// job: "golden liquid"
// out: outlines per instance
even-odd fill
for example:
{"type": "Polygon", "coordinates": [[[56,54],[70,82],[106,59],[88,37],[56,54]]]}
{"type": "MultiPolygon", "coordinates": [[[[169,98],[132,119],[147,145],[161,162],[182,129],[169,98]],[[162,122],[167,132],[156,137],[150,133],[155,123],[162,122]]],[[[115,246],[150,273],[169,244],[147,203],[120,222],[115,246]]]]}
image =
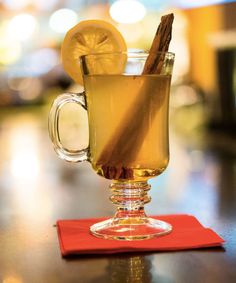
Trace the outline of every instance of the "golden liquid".
{"type": "Polygon", "coordinates": [[[124,75],[86,75],[84,79],[86,91],[87,104],[88,108],[90,140],[90,160],[94,170],[100,175],[110,179],[146,180],[151,177],[158,175],[166,168],[169,158],[168,133],[168,110],[170,81],[171,77],[168,75],[142,75],[138,76],[124,75]],[[119,168],[125,169],[126,174],[119,175],[119,168]],[[106,170],[107,166],[111,169],[108,174],[106,170]],[[116,173],[113,174],[114,169],[116,173]]]}

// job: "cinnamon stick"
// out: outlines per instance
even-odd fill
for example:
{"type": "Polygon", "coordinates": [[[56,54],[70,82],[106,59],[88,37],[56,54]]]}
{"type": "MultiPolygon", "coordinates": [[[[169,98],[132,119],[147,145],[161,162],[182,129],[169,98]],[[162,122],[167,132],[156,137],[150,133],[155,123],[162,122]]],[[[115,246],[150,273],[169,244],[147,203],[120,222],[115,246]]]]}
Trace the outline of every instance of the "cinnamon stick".
{"type": "MultiPolygon", "coordinates": [[[[102,169],[104,177],[111,179],[133,179],[133,170],[123,166],[128,161],[125,159],[131,160],[134,158],[143,142],[145,127],[147,125],[148,113],[145,115],[140,115],[141,109],[145,99],[144,95],[140,95],[127,111],[127,115],[125,115],[119,127],[111,137],[99,157],[97,163],[102,169]]],[[[163,66],[164,60],[163,54],[158,53],[168,51],[169,44],[171,39],[172,27],[174,16],[173,14],[169,14],[162,17],[149,52],[149,55],[146,61],[142,74],[160,74],[163,66]]],[[[148,85],[144,85],[142,90],[139,91],[149,91],[145,88],[152,88],[148,85]]],[[[163,99],[157,96],[155,99],[163,99]]],[[[161,103],[157,104],[161,106],[161,103]]]]}
{"type": "Polygon", "coordinates": [[[149,55],[146,61],[142,75],[143,74],[160,74],[162,67],[163,61],[162,54],[158,53],[159,52],[167,52],[169,47],[170,39],[171,41],[172,29],[172,24],[174,19],[174,15],[173,14],[169,14],[161,17],[161,22],[159,25],[153,41],[149,52],[149,55]]]}

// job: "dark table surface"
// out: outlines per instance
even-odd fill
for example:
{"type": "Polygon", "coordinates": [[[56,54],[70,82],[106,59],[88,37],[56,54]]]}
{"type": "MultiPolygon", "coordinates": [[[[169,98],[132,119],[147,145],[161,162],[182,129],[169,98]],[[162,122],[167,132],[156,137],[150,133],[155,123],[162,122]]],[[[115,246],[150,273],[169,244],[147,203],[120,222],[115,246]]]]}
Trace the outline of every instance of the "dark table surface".
{"type": "Polygon", "coordinates": [[[152,201],[146,208],[147,213],[155,215],[162,214],[185,213],[194,215],[206,226],[211,228],[227,241],[222,248],[212,248],[184,251],[143,253],[96,256],[77,256],[67,259],[61,257],[55,225],[57,219],[69,219],[104,216],[111,216],[115,210],[108,199],[109,193],[108,187],[109,182],[97,176],[87,163],[79,164],[70,164],[58,159],[47,136],[46,119],[48,109],[38,111],[13,111],[1,116],[0,127],[0,283],[39,283],[112,282],[136,282],[184,283],[207,282],[236,282],[236,200],[234,144],[231,139],[222,139],[222,135],[209,136],[205,133],[194,135],[190,132],[180,135],[173,132],[171,136],[171,160],[168,168],[161,176],[150,181],[152,201]]]}

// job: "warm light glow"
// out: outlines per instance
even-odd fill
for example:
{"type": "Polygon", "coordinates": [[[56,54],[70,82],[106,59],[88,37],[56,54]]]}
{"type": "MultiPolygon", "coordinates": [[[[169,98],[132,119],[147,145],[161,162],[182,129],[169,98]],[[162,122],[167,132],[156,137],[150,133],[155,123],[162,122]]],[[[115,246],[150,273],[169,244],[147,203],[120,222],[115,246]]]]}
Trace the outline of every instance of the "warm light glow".
{"type": "MultiPolygon", "coordinates": [[[[7,162],[4,166],[1,176],[3,183],[7,182],[7,188],[14,190],[12,197],[12,203],[15,213],[24,215],[21,220],[22,227],[26,225],[30,230],[34,225],[33,234],[22,233],[18,238],[19,244],[24,243],[28,240],[28,237],[37,237],[37,222],[49,224],[48,220],[50,220],[52,215],[52,205],[48,191],[51,185],[44,181],[49,177],[52,164],[50,158],[47,154],[51,152],[48,148],[49,141],[45,136],[47,118],[44,111],[39,113],[35,108],[34,111],[15,111],[13,115],[6,115],[2,121],[1,125],[3,130],[1,137],[2,158],[6,158],[7,162]]],[[[22,279],[15,274],[7,272],[0,282],[3,283],[22,283],[22,279]]],[[[30,241],[28,248],[30,248],[39,243],[30,241]]]]}
{"type": "Polygon", "coordinates": [[[176,83],[182,81],[184,77],[188,74],[189,68],[190,57],[189,50],[189,45],[187,40],[188,28],[188,21],[185,13],[181,11],[176,11],[175,14],[175,24],[173,25],[173,29],[172,34],[173,36],[170,43],[169,50],[175,53],[175,63],[172,78],[172,83],[176,83]]]}
{"type": "Polygon", "coordinates": [[[0,30],[0,64],[6,65],[11,64],[15,62],[19,59],[22,50],[20,42],[18,41],[14,38],[10,37],[7,31],[7,23],[5,22],[1,25],[0,30]]]}
{"type": "Polygon", "coordinates": [[[124,37],[126,42],[128,43],[132,43],[136,42],[141,39],[144,33],[144,31],[143,26],[139,23],[135,23],[137,24],[120,24],[119,23],[118,28],[124,37]]]}
{"type": "Polygon", "coordinates": [[[51,29],[59,33],[64,33],[66,32],[76,24],[78,20],[77,14],[72,10],[68,9],[62,9],[55,11],[51,16],[49,22],[51,29]]]}
{"type": "Polygon", "coordinates": [[[23,41],[27,39],[32,35],[36,28],[36,20],[32,15],[28,14],[19,14],[11,19],[8,25],[8,34],[13,38],[15,38],[23,41]]]}
{"type": "Polygon", "coordinates": [[[11,276],[4,278],[2,282],[3,283],[22,283],[23,281],[21,279],[14,276],[11,276]]]}
{"type": "Polygon", "coordinates": [[[11,64],[17,61],[19,58],[21,54],[21,50],[22,50],[21,46],[19,42],[13,39],[2,36],[1,37],[1,32],[0,35],[0,64],[6,65],[11,64]]]}
{"type": "Polygon", "coordinates": [[[119,0],[115,2],[114,2],[110,8],[110,14],[111,16],[116,22],[121,23],[134,23],[139,21],[142,20],[146,13],[146,10],[144,6],[139,1],[135,0],[119,0]]]}
{"type": "Polygon", "coordinates": [[[36,180],[38,176],[40,168],[40,164],[38,148],[38,137],[35,131],[32,127],[32,125],[22,124],[24,125],[16,127],[12,132],[10,139],[11,143],[10,147],[11,153],[11,170],[12,176],[18,180],[18,182],[27,182],[36,180]]]}
{"type": "Polygon", "coordinates": [[[31,155],[31,153],[25,153],[23,154],[18,154],[12,161],[11,168],[12,166],[12,173],[13,177],[17,178],[26,179],[30,180],[35,179],[39,171],[39,165],[37,157],[35,155],[31,155]]]}

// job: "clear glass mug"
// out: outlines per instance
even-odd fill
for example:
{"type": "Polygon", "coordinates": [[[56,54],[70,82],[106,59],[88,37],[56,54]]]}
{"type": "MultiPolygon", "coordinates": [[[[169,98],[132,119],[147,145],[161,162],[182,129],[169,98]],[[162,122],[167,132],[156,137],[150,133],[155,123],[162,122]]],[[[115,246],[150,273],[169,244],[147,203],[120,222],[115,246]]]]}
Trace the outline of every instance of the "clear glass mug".
{"type": "Polygon", "coordinates": [[[66,93],[57,97],[52,106],[49,118],[49,133],[55,150],[59,157],[70,162],[89,161],[96,173],[105,178],[112,180],[110,187],[112,193],[110,200],[118,207],[114,217],[105,221],[97,223],[90,227],[91,234],[106,239],[131,240],[147,239],[169,233],[172,229],[171,225],[162,221],[147,217],[144,210],[144,204],[151,200],[147,193],[151,186],[146,182],[151,178],[157,176],[163,172],[169,163],[168,119],[169,99],[171,78],[174,61],[174,53],[159,53],[163,62],[160,74],[142,74],[148,54],[144,52],[132,53],[105,53],[81,56],[80,60],[83,77],[85,92],[79,93],[66,93]],[[66,103],[76,103],[88,111],[89,133],[89,147],[82,150],[70,150],[64,147],[61,141],[59,130],[59,118],[61,110],[66,103]],[[109,66],[109,62],[120,62],[118,68],[106,70],[102,63],[106,61],[105,66],[109,66]],[[122,67],[123,73],[119,73],[122,67]]]}

